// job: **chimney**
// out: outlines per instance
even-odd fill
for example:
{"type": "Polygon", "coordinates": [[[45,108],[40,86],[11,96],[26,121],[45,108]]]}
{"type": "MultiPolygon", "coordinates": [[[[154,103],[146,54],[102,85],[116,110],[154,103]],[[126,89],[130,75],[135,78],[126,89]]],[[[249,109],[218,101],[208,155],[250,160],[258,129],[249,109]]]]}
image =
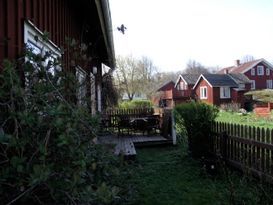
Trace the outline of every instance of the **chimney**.
{"type": "Polygon", "coordinates": [[[240,60],[238,59],[236,60],[235,61],[235,65],[237,68],[240,64],[240,60]]]}
{"type": "Polygon", "coordinates": [[[229,72],[228,68],[227,70],[226,68],[224,71],[224,74],[228,74],[229,72]]]}

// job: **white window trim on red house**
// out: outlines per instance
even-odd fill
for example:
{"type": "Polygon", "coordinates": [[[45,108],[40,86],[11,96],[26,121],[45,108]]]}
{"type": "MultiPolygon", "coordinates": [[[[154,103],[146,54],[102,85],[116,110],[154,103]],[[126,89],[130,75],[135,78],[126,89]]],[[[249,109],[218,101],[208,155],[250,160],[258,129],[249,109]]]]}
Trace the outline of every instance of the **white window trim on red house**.
{"type": "MultiPolygon", "coordinates": [[[[34,54],[38,54],[45,55],[47,51],[48,52],[51,52],[52,57],[57,59],[61,57],[61,51],[59,47],[50,40],[49,39],[45,40],[44,39],[43,35],[45,34],[37,28],[31,21],[28,20],[24,22],[24,41],[25,45],[31,48],[34,54]]],[[[54,73],[54,69],[52,67],[52,71],[51,69],[50,72],[54,73]]],[[[58,69],[61,69],[61,67],[58,67],[58,69]]],[[[47,63],[48,62],[45,62],[45,66],[47,63]]]]}
{"type": "Polygon", "coordinates": [[[251,90],[255,90],[256,89],[255,80],[250,80],[251,82],[251,90]]]}
{"type": "Polygon", "coordinates": [[[222,99],[226,99],[230,98],[230,87],[220,87],[220,98],[222,99]]]}
{"type": "Polygon", "coordinates": [[[208,97],[207,86],[201,86],[200,89],[200,99],[207,99],[208,97]]]}
{"type": "Polygon", "coordinates": [[[187,85],[184,81],[180,81],[179,86],[178,85],[179,90],[184,91],[182,90],[187,90],[187,85]]]}
{"type": "Polygon", "coordinates": [[[77,66],[76,69],[76,78],[79,84],[79,87],[77,89],[77,95],[78,105],[86,106],[86,103],[84,99],[86,96],[87,90],[86,81],[86,77],[87,77],[86,73],[81,67],[77,66]]]}
{"type": "Polygon", "coordinates": [[[266,68],[266,75],[269,76],[270,74],[270,69],[268,68],[266,68]]]}
{"type": "Polygon", "coordinates": [[[176,82],[174,87],[178,89],[179,90],[187,90],[188,89],[188,85],[186,81],[184,79],[182,75],[179,75],[179,76],[176,82]],[[182,81],[184,85],[182,86],[181,87],[181,83],[182,81]]]}
{"type": "Polygon", "coordinates": [[[251,71],[251,76],[255,76],[255,68],[252,68],[251,71]]]}
{"type": "Polygon", "coordinates": [[[272,89],[273,87],[272,80],[266,80],[266,84],[268,89],[272,89]]]}
{"type": "Polygon", "coordinates": [[[264,66],[257,66],[257,75],[259,76],[263,76],[264,74],[264,66]]]}
{"type": "Polygon", "coordinates": [[[244,83],[240,83],[239,86],[240,89],[245,89],[245,84],[244,83]]]}

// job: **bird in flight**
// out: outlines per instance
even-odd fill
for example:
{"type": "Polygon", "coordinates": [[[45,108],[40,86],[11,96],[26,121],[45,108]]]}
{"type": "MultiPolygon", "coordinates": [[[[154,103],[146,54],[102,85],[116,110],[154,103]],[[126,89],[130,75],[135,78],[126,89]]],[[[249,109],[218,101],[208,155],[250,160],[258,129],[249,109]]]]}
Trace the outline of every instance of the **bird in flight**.
{"type": "Polygon", "coordinates": [[[128,29],[123,25],[125,24],[121,24],[121,26],[116,28],[119,30],[117,31],[119,31],[123,34],[125,34],[125,30],[128,29]]]}

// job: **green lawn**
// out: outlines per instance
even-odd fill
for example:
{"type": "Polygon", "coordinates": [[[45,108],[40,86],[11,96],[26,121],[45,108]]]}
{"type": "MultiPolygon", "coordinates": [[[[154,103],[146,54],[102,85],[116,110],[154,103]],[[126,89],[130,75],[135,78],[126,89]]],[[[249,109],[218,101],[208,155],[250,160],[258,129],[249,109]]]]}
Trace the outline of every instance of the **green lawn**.
{"type": "Polygon", "coordinates": [[[217,119],[216,117],[216,121],[218,121],[232,123],[241,124],[245,125],[256,126],[273,129],[273,115],[270,115],[272,116],[268,118],[258,117],[254,114],[252,113],[245,115],[241,115],[237,113],[228,112],[224,111],[220,111],[222,112],[219,112],[217,119]]]}
{"type": "Polygon", "coordinates": [[[134,204],[149,205],[193,205],[198,204],[202,205],[207,204],[212,205],[223,204],[272,204],[273,202],[268,203],[258,200],[261,198],[266,199],[261,194],[259,185],[253,183],[246,183],[246,179],[236,174],[223,175],[214,178],[201,171],[199,163],[185,155],[181,154],[181,149],[178,147],[164,147],[160,148],[153,148],[137,149],[137,161],[131,165],[134,178],[133,177],[132,182],[136,188],[137,192],[137,200],[134,204]],[[233,203],[231,201],[231,194],[233,197],[233,203]]]}

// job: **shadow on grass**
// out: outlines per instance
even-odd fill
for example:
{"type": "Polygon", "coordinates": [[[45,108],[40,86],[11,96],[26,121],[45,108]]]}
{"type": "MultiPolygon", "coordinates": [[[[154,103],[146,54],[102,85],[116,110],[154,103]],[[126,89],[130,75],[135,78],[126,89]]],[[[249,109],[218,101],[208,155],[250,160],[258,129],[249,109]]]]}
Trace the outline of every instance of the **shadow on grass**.
{"type": "Polygon", "coordinates": [[[146,148],[138,149],[137,159],[135,163],[131,164],[133,175],[134,176],[130,183],[134,184],[137,191],[136,202],[133,204],[149,205],[160,204],[164,205],[203,204],[273,204],[273,202],[268,195],[267,187],[265,188],[256,182],[248,180],[236,172],[223,173],[215,177],[211,177],[202,171],[200,163],[188,157],[179,147],[146,148]]]}

